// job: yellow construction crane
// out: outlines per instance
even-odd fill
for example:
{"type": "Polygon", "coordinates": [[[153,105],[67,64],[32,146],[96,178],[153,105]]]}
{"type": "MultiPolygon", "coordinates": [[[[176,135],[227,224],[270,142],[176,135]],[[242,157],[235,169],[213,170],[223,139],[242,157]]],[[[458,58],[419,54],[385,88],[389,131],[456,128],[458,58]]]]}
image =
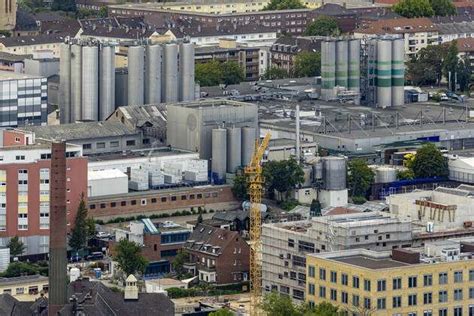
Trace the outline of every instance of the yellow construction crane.
{"type": "Polygon", "coordinates": [[[261,255],[261,214],[260,207],[262,198],[264,179],[262,172],[262,168],[261,161],[270,140],[271,134],[267,133],[260,144],[258,138],[255,143],[255,150],[249,164],[244,169],[245,174],[248,178],[249,188],[248,186],[251,205],[250,210],[250,246],[251,250],[250,255],[250,293],[251,297],[250,306],[250,316],[256,316],[261,314],[261,302],[262,292],[261,288],[262,284],[261,255]]]}

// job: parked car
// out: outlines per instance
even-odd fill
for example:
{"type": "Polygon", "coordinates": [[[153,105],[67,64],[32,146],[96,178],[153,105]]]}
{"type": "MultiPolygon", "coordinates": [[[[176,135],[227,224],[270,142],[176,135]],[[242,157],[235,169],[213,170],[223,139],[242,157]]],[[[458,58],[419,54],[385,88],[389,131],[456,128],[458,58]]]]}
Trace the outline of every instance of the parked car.
{"type": "Polygon", "coordinates": [[[104,254],[101,252],[93,252],[85,257],[87,258],[85,259],[90,260],[100,260],[104,259],[104,254]]]}
{"type": "Polygon", "coordinates": [[[112,236],[109,233],[105,232],[97,232],[96,237],[99,238],[109,238],[112,236]]]}

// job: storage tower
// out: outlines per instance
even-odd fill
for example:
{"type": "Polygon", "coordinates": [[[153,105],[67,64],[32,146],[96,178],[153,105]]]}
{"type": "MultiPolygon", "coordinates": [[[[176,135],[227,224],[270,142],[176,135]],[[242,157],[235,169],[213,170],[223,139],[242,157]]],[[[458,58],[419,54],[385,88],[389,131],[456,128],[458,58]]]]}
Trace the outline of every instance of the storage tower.
{"type": "Polygon", "coordinates": [[[162,83],[163,88],[162,91],[162,98],[163,102],[168,103],[173,102],[177,102],[179,98],[178,63],[178,45],[174,44],[168,44],[164,46],[163,63],[163,77],[164,81],[162,83]]]}
{"type": "Polygon", "coordinates": [[[128,49],[128,105],[144,105],[144,66],[145,50],[143,46],[130,46],[128,49]]]}
{"type": "Polygon", "coordinates": [[[108,116],[114,112],[115,108],[115,52],[113,47],[109,46],[106,46],[101,49],[100,56],[100,89],[99,93],[100,97],[100,115],[99,120],[105,120],[108,116]]]}
{"type": "Polygon", "coordinates": [[[334,89],[336,85],[336,42],[332,40],[327,41],[323,41],[321,44],[321,85],[321,94],[322,98],[326,100],[330,100],[335,98],[335,94],[334,89]]]}
{"type": "Polygon", "coordinates": [[[145,104],[154,104],[161,103],[161,89],[162,81],[161,83],[162,61],[162,46],[158,45],[148,45],[146,48],[146,76],[145,87],[145,104]]]}
{"type": "Polygon", "coordinates": [[[180,90],[180,101],[190,101],[194,100],[195,90],[194,81],[195,83],[195,64],[194,59],[195,53],[194,44],[190,43],[184,43],[180,45],[179,58],[180,84],[179,82],[180,90]]]}
{"type": "Polygon", "coordinates": [[[96,46],[83,46],[82,50],[82,115],[81,120],[88,121],[98,121],[99,89],[99,48],[96,46]]]}

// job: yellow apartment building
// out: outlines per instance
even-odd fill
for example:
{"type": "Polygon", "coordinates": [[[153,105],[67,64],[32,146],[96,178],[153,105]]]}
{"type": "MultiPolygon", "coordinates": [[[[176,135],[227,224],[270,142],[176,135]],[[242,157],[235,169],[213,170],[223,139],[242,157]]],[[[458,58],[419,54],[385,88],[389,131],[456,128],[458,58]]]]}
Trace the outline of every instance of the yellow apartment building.
{"type": "Polygon", "coordinates": [[[395,249],[391,252],[379,252],[362,249],[357,249],[307,255],[306,301],[311,305],[318,304],[325,301],[340,307],[345,315],[435,316],[474,316],[474,261],[472,257],[474,242],[466,243],[451,240],[425,245],[424,252],[402,249],[395,249]]]}
{"type": "Polygon", "coordinates": [[[9,294],[16,298],[17,300],[22,301],[34,301],[42,295],[47,296],[48,290],[48,286],[49,278],[41,275],[30,275],[28,276],[24,276],[8,278],[0,278],[0,294],[9,294]]]}

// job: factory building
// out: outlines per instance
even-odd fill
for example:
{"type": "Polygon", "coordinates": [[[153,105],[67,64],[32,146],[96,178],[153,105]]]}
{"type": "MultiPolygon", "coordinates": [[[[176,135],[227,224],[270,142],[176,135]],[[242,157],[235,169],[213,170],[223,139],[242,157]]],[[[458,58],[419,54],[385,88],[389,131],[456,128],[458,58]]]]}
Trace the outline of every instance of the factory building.
{"type": "Polygon", "coordinates": [[[211,160],[211,177],[214,183],[221,183],[225,178],[227,173],[234,173],[238,167],[248,164],[252,155],[258,128],[258,110],[256,105],[247,103],[225,100],[206,100],[208,101],[178,104],[168,104],[167,109],[167,143],[173,147],[198,152],[201,159],[211,160]]]}
{"type": "Polygon", "coordinates": [[[47,121],[47,98],[48,94],[47,89],[47,80],[45,77],[20,74],[7,71],[0,71],[0,108],[1,112],[0,119],[0,127],[15,127],[29,125],[46,125],[47,121]]]}
{"type": "Polygon", "coordinates": [[[362,249],[345,250],[322,254],[308,254],[306,258],[307,262],[307,278],[306,282],[307,296],[306,301],[311,306],[325,302],[329,302],[344,311],[370,311],[370,315],[380,316],[391,315],[453,315],[458,316],[474,314],[474,288],[472,284],[474,280],[474,263],[472,257],[474,249],[473,239],[461,239],[427,243],[423,248],[397,249],[384,252],[362,249]]]}
{"type": "Polygon", "coordinates": [[[412,226],[410,220],[401,220],[388,214],[379,212],[365,212],[330,216],[314,217],[310,220],[284,223],[264,224],[262,228],[262,283],[265,293],[276,291],[282,294],[289,295],[294,301],[301,302],[305,300],[306,286],[306,255],[316,253],[358,248],[363,248],[378,251],[389,250],[395,247],[410,246],[412,237],[412,226]]]}
{"type": "Polygon", "coordinates": [[[164,102],[194,101],[195,97],[194,62],[194,44],[188,43],[157,45],[135,42],[126,46],[127,54],[127,68],[125,72],[116,72],[116,61],[115,57],[116,45],[91,41],[69,40],[61,45],[60,74],[60,97],[62,101],[61,116],[61,123],[73,123],[79,121],[102,121],[108,118],[115,110],[117,106],[131,105],[157,104],[164,102]]]}

